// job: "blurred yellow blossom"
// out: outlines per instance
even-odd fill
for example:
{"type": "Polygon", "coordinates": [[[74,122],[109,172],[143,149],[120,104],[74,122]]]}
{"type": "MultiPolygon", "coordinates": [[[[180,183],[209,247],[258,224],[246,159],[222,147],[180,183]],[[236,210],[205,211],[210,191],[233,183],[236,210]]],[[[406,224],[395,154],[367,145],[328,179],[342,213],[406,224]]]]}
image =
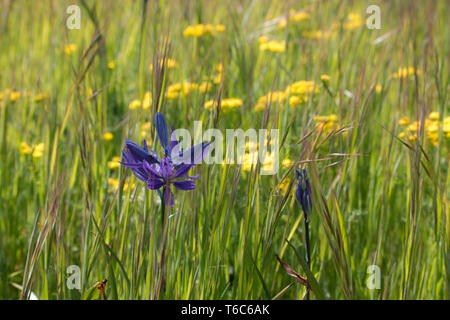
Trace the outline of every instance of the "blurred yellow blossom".
{"type": "Polygon", "coordinates": [[[329,75],[323,74],[320,78],[325,85],[328,85],[331,78],[329,75]]]}
{"type": "Polygon", "coordinates": [[[120,167],[120,163],[118,162],[122,159],[120,157],[116,156],[115,156],[110,160],[112,161],[108,161],[108,164],[107,162],[109,168],[112,169],[118,168],[120,167]]]}
{"type": "Polygon", "coordinates": [[[399,119],[399,124],[402,125],[408,125],[410,123],[410,119],[407,117],[403,117],[399,119]]]}
{"type": "Polygon", "coordinates": [[[108,141],[112,140],[114,137],[114,136],[111,132],[107,132],[103,134],[102,137],[103,140],[108,141]]]}
{"type": "Polygon", "coordinates": [[[287,177],[281,181],[277,187],[278,191],[279,190],[282,195],[285,195],[291,182],[291,179],[287,177]]]}
{"type": "Polygon", "coordinates": [[[318,130],[322,130],[327,134],[333,130],[337,128],[337,123],[336,123],[338,119],[337,115],[333,114],[329,114],[331,115],[315,116],[314,115],[313,119],[316,123],[316,124],[315,128],[318,130]]]}
{"type": "Polygon", "coordinates": [[[302,35],[306,38],[311,39],[317,40],[320,39],[325,39],[330,37],[331,36],[331,32],[329,31],[315,30],[317,31],[303,31],[302,35]]]}
{"type": "Polygon", "coordinates": [[[359,14],[351,13],[347,16],[346,22],[345,20],[344,25],[344,29],[351,30],[352,30],[362,25],[363,23],[361,16],[359,14]]]}
{"type": "Polygon", "coordinates": [[[21,142],[20,145],[20,153],[24,154],[25,155],[32,154],[32,157],[37,158],[43,157],[42,156],[44,151],[45,145],[44,147],[44,143],[34,144],[31,146],[29,145],[25,142],[21,142]]]}
{"type": "Polygon", "coordinates": [[[40,143],[34,146],[32,156],[35,158],[39,158],[43,155],[44,147],[44,143],[40,143]]]}
{"type": "Polygon", "coordinates": [[[284,160],[283,158],[282,165],[284,167],[290,167],[294,164],[294,160],[293,162],[290,158],[285,158],[284,160]]]}
{"type": "Polygon", "coordinates": [[[188,82],[190,81],[186,81],[181,83],[176,83],[168,86],[166,93],[166,97],[169,99],[174,99],[178,97],[187,96],[193,92],[196,91],[200,92],[204,92],[209,91],[211,86],[206,82],[202,82],[200,85],[196,83],[188,82]]]}
{"type": "MultiPolygon", "coordinates": [[[[119,180],[116,178],[108,178],[108,184],[110,187],[110,191],[116,191],[119,187],[119,180]]],[[[130,190],[135,188],[136,184],[135,182],[130,183],[126,181],[125,182],[123,185],[123,191],[125,191],[130,190]]]]}
{"type": "Polygon", "coordinates": [[[285,41],[269,40],[269,41],[261,43],[259,47],[261,51],[267,51],[276,52],[281,53],[279,52],[284,52],[286,47],[286,43],[285,41]]]}
{"type": "Polygon", "coordinates": [[[266,36],[260,36],[258,39],[258,41],[260,44],[265,43],[269,41],[269,38],[266,36]]]}
{"type": "Polygon", "coordinates": [[[48,98],[48,94],[46,93],[40,93],[36,95],[35,94],[34,101],[37,102],[41,102],[41,101],[46,99],[48,98]]]}
{"type": "Polygon", "coordinates": [[[415,70],[415,68],[411,67],[407,68],[399,68],[397,72],[392,75],[393,78],[396,79],[404,79],[410,76],[412,76],[416,74],[419,75],[420,73],[420,71],[419,70],[415,70]]]}
{"type": "Polygon", "coordinates": [[[67,44],[66,46],[65,44],[64,51],[66,55],[69,55],[77,49],[77,46],[74,44],[67,44]]]}
{"type": "MultiPolygon", "coordinates": [[[[237,98],[228,98],[230,99],[225,99],[221,100],[221,108],[225,111],[229,110],[234,109],[243,105],[243,101],[241,99],[237,98]]],[[[213,109],[212,108],[214,104],[214,109],[217,105],[217,101],[211,100],[210,100],[205,103],[204,108],[209,110],[213,109]]]]}
{"type": "Polygon", "coordinates": [[[10,101],[14,102],[18,100],[20,98],[21,94],[19,91],[11,91],[10,94],[10,101]]]}
{"type": "Polygon", "coordinates": [[[191,25],[184,29],[183,34],[185,36],[199,37],[204,36],[211,36],[213,37],[217,35],[217,33],[221,33],[225,31],[225,26],[221,24],[217,25],[207,24],[198,24],[196,25],[191,25]]]}
{"type": "Polygon", "coordinates": [[[34,149],[25,142],[21,142],[20,145],[20,151],[21,153],[26,155],[27,154],[31,154],[33,150],[34,149]]]}
{"type": "Polygon", "coordinates": [[[282,106],[283,102],[285,101],[287,96],[285,92],[283,91],[272,91],[274,92],[270,92],[263,96],[258,99],[257,102],[256,106],[254,108],[255,111],[259,111],[264,110],[266,106],[270,103],[273,107],[274,104],[277,104],[277,106],[282,106]]]}
{"type": "Polygon", "coordinates": [[[141,101],[139,99],[135,99],[131,101],[128,107],[133,110],[139,108],[141,105],[141,101]]]}
{"type": "MultiPolygon", "coordinates": [[[[426,118],[424,122],[423,127],[427,141],[433,146],[437,146],[439,143],[439,133],[442,128],[443,136],[447,138],[450,137],[450,117],[446,117],[442,124],[439,120],[440,114],[436,111],[429,113],[427,120],[426,118]]],[[[409,122],[409,118],[404,117],[399,120],[399,124],[405,126],[404,131],[400,132],[398,136],[400,138],[407,138],[411,142],[415,142],[417,138],[417,134],[422,124],[419,121],[409,122]]]]}
{"type": "Polygon", "coordinates": [[[434,120],[439,120],[440,116],[439,112],[431,112],[428,117],[429,119],[434,120]]]}
{"type": "Polygon", "coordinates": [[[314,81],[308,81],[302,80],[294,83],[286,88],[286,92],[292,94],[298,94],[302,95],[306,94],[319,93],[319,89],[317,85],[316,85],[314,81]]]}
{"type": "MultiPolygon", "coordinates": [[[[173,68],[177,66],[177,62],[173,59],[171,58],[167,58],[166,60],[165,58],[165,65],[164,63],[165,68],[169,69],[173,68]]],[[[150,63],[149,68],[150,71],[153,70],[153,66],[154,62],[150,63]]],[[[164,61],[163,59],[160,59],[159,62],[160,67],[161,67],[164,61]]]]}
{"type": "Polygon", "coordinates": [[[146,92],[144,96],[144,98],[142,104],[142,108],[145,110],[151,109],[150,108],[152,101],[152,97],[150,92],[146,92]]]}
{"type": "Polygon", "coordinates": [[[292,22],[299,22],[304,20],[309,19],[310,16],[308,12],[302,11],[300,11],[296,12],[296,11],[291,9],[289,13],[289,15],[288,19],[284,18],[279,22],[278,27],[281,28],[285,28],[287,24],[287,21],[292,22]]]}

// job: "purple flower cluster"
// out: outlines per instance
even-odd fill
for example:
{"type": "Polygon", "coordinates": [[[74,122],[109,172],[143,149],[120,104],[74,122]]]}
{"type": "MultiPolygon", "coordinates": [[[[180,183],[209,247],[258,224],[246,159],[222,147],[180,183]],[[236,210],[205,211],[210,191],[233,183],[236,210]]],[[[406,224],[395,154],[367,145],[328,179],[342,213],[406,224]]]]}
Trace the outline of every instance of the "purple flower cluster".
{"type": "Polygon", "coordinates": [[[124,166],[130,168],[135,176],[146,183],[149,190],[158,190],[163,187],[163,196],[165,204],[173,207],[173,193],[171,189],[172,184],[176,188],[182,190],[191,190],[195,188],[195,180],[198,176],[188,176],[189,170],[196,164],[200,163],[209,150],[210,143],[201,142],[186,151],[182,152],[179,143],[176,139],[172,129],[171,137],[169,142],[169,133],[166,122],[162,114],[159,111],[155,116],[155,125],[158,139],[164,151],[164,157],[160,159],[154,151],[148,149],[145,139],[142,147],[131,141],[126,140],[126,146],[122,153],[123,162],[119,162],[124,166]]]}

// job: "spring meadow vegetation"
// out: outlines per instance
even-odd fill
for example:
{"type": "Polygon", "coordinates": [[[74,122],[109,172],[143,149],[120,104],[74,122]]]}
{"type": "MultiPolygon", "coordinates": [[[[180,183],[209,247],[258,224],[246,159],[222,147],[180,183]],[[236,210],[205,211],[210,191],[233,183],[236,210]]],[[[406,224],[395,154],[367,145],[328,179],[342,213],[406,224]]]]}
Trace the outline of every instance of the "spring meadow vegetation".
{"type": "Polygon", "coordinates": [[[192,1],[114,1],[0,0],[0,299],[449,299],[450,252],[449,165],[450,156],[449,61],[450,54],[449,1],[377,1],[268,0],[192,1]],[[278,154],[268,152],[264,161],[253,162],[257,145],[246,142],[244,162],[206,163],[201,159],[214,153],[212,141],[196,136],[201,156],[192,164],[169,155],[179,142],[172,134],[173,128],[184,128],[194,134],[194,121],[200,121],[203,129],[279,129],[278,154]],[[368,6],[377,5],[380,10],[380,28],[368,28],[368,6]],[[79,28],[69,28],[72,13],[66,9],[73,4],[79,9],[79,28]],[[273,174],[260,174],[263,169],[278,160],[280,168],[273,174]]]}

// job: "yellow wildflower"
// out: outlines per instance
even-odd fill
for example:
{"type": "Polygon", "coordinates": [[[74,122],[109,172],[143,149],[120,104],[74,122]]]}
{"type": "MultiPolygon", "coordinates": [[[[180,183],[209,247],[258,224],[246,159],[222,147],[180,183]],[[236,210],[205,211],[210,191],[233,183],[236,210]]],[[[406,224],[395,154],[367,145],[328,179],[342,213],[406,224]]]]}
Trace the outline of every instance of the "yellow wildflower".
{"type": "Polygon", "coordinates": [[[210,24],[196,24],[198,25],[193,25],[189,26],[183,31],[183,35],[186,36],[200,37],[203,36],[210,36],[214,37],[218,33],[224,32],[225,30],[225,26],[221,24],[215,26],[210,24]]]}
{"type": "Polygon", "coordinates": [[[35,158],[39,158],[43,155],[44,147],[44,143],[40,143],[34,146],[32,156],[35,158]]]}
{"type": "Polygon", "coordinates": [[[410,123],[410,119],[407,117],[403,117],[399,119],[399,125],[408,125],[410,123]]]}
{"type": "Polygon", "coordinates": [[[272,106],[277,103],[277,104],[281,106],[282,104],[286,99],[286,93],[283,91],[272,91],[274,92],[270,92],[263,96],[259,98],[255,107],[254,108],[255,111],[259,111],[264,110],[266,106],[271,102],[272,106]]]}
{"type": "Polygon", "coordinates": [[[328,85],[331,78],[329,75],[324,74],[323,76],[322,74],[320,78],[325,85],[328,85]]]}
{"type": "MultiPolygon", "coordinates": [[[[289,14],[288,20],[291,22],[299,22],[309,18],[310,17],[309,13],[308,13],[304,11],[295,12],[294,10],[291,10],[289,14]]],[[[287,20],[288,19],[284,18],[279,22],[278,26],[281,30],[281,28],[285,28],[287,24],[287,20]]]]}
{"type": "Polygon", "coordinates": [[[46,93],[40,93],[38,94],[34,97],[34,101],[37,102],[39,102],[43,100],[48,98],[48,94],[46,93]]]}
{"type": "Polygon", "coordinates": [[[108,183],[112,189],[116,190],[117,189],[118,189],[119,184],[119,180],[115,178],[108,178],[108,183]]]}
{"type": "Polygon", "coordinates": [[[77,46],[74,44],[67,44],[66,46],[65,44],[64,51],[66,55],[69,55],[77,49],[77,46]]]}
{"type": "Polygon", "coordinates": [[[284,195],[285,195],[289,186],[291,182],[291,179],[286,177],[281,181],[277,187],[277,188],[283,196],[284,195]]]}
{"type": "Polygon", "coordinates": [[[285,51],[286,43],[283,39],[283,41],[270,40],[270,41],[262,43],[261,43],[259,47],[261,51],[265,51],[278,52],[278,53],[283,52],[285,51]]]}
{"type": "Polygon", "coordinates": [[[139,108],[141,105],[141,101],[139,99],[135,99],[131,101],[128,107],[133,110],[139,108]]]}
{"type": "Polygon", "coordinates": [[[102,137],[103,140],[108,141],[112,140],[114,137],[114,136],[111,132],[107,132],[103,134],[102,137]]]}
{"type": "Polygon", "coordinates": [[[412,67],[408,67],[410,68],[399,68],[397,72],[392,75],[393,78],[398,79],[404,79],[410,76],[412,76],[416,74],[418,75],[420,74],[420,70],[416,70],[412,67]]]}
{"type": "Polygon", "coordinates": [[[11,91],[10,96],[10,101],[14,102],[18,100],[20,98],[21,94],[19,91],[11,91]]]}
{"type": "Polygon", "coordinates": [[[330,37],[331,36],[331,32],[329,31],[315,30],[317,31],[304,31],[302,34],[305,38],[317,40],[320,39],[325,39],[330,37]]]}
{"type": "Polygon", "coordinates": [[[439,112],[432,112],[430,113],[428,118],[432,120],[437,120],[441,117],[440,116],[439,112]]]}
{"type": "Polygon", "coordinates": [[[150,92],[146,92],[144,96],[143,102],[142,104],[142,108],[145,110],[151,109],[150,108],[152,101],[152,97],[150,92]]]}
{"type": "MultiPolygon", "coordinates": [[[[170,58],[167,58],[165,61],[165,68],[169,69],[173,68],[177,66],[177,64],[175,60],[170,58]]],[[[153,62],[149,65],[149,69],[150,71],[153,70],[153,62]]],[[[161,67],[163,63],[163,59],[160,59],[159,62],[160,67],[161,67]]]]}
{"type": "Polygon", "coordinates": [[[282,165],[284,167],[291,167],[294,163],[294,161],[290,160],[292,159],[286,158],[284,160],[283,158],[282,165]]]}
{"type": "Polygon", "coordinates": [[[25,154],[29,154],[32,153],[33,149],[25,142],[21,142],[20,145],[20,151],[21,153],[27,155],[25,154]]]}
{"type": "Polygon", "coordinates": [[[351,13],[350,13],[347,18],[347,19],[344,23],[344,29],[351,30],[352,30],[362,25],[362,19],[360,15],[359,14],[351,13]]]}
{"type": "Polygon", "coordinates": [[[110,169],[114,169],[120,167],[120,163],[118,162],[122,159],[120,157],[116,156],[115,156],[111,159],[112,160],[107,162],[108,166],[110,169]]]}

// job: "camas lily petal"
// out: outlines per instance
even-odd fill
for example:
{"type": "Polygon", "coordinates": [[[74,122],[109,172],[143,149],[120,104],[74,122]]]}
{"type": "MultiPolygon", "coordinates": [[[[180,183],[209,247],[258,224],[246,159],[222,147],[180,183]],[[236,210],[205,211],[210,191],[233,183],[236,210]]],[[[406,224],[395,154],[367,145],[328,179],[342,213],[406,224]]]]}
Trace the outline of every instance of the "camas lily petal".
{"type": "Polygon", "coordinates": [[[167,125],[164,116],[159,112],[157,112],[155,116],[155,125],[157,133],[158,139],[166,154],[166,155],[170,154],[171,148],[169,144],[169,135],[167,125]]]}

